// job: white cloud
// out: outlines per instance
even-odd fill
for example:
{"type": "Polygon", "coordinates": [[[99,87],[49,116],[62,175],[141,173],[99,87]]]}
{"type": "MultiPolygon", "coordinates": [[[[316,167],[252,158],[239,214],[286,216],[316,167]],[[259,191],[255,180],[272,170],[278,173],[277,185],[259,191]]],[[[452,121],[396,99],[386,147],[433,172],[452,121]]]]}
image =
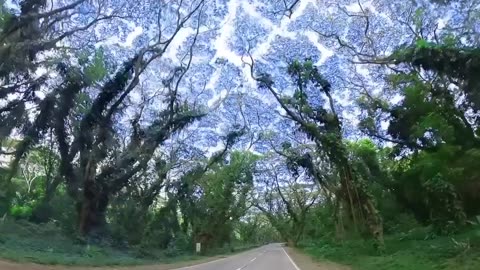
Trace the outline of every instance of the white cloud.
{"type": "Polygon", "coordinates": [[[207,151],[206,156],[210,157],[215,153],[223,149],[224,149],[225,146],[223,142],[222,141],[218,141],[216,145],[212,147],[210,147],[202,149],[207,151]]]}
{"type": "Polygon", "coordinates": [[[137,37],[141,35],[143,32],[143,28],[140,26],[135,26],[133,31],[128,34],[125,41],[122,45],[124,47],[129,47],[129,48],[133,47],[133,43],[137,37]]]}
{"type": "Polygon", "coordinates": [[[191,28],[183,28],[178,31],[178,32],[175,37],[169,45],[163,57],[169,58],[170,59],[175,62],[177,59],[176,55],[180,47],[183,46],[188,37],[195,33],[195,30],[191,28]]]}
{"type": "Polygon", "coordinates": [[[322,45],[319,41],[319,39],[318,34],[313,31],[309,30],[304,33],[304,34],[309,40],[320,52],[321,57],[317,63],[316,64],[316,65],[320,65],[324,63],[329,57],[333,56],[334,52],[330,49],[322,45]]]}
{"type": "Polygon", "coordinates": [[[229,47],[228,42],[231,38],[235,30],[234,21],[235,18],[240,5],[240,0],[231,0],[228,4],[228,13],[225,18],[221,23],[222,27],[221,26],[220,34],[218,38],[214,40],[212,45],[216,52],[210,63],[214,64],[215,60],[219,58],[223,58],[237,66],[241,67],[242,63],[239,55],[232,51],[229,47]]]}
{"type": "Polygon", "coordinates": [[[12,0],[7,0],[3,3],[4,5],[7,9],[11,9],[15,10],[20,11],[19,5],[15,4],[12,0]]]}
{"type": "Polygon", "coordinates": [[[208,107],[212,107],[218,102],[219,102],[227,96],[228,92],[228,91],[224,89],[222,90],[209,100],[208,101],[207,103],[208,107]]]}
{"type": "Polygon", "coordinates": [[[360,2],[361,6],[356,2],[345,6],[345,9],[350,12],[362,12],[362,7],[364,11],[365,10],[367,9],[371,12],[375,12],[376,10],[372,2],[368,1],[369,2],[361,3],[360,2]]]}

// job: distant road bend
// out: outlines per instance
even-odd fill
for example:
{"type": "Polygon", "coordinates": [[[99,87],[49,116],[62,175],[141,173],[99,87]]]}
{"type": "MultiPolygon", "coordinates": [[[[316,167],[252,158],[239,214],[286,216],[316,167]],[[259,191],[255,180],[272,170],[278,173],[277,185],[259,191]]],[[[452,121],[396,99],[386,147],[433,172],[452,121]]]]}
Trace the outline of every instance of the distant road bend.
{"type": "Polygon", "coordinates": [[[282,247],[280,244],[271,244],[253,250],[232,256],[218,260],[202,264],[176,269],[177,270],[251,270],[300,270],[282,247]]]}

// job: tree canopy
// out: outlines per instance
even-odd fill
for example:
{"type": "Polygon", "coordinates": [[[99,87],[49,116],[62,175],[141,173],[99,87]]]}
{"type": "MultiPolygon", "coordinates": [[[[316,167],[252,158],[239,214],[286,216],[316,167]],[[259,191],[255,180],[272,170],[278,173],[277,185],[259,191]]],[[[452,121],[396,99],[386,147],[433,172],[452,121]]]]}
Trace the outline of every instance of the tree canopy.
{"type": "Polygon", "coordinates": [[[328,237],[344,241],[357,236],[370,240],[377,251],[386,250],[385,237],[405,227],[429,226],[434,234],[449,235],[469,227],[480,215],[480,172],[477,167],[480,156],[480,3],[476,1],[410,1],[399,3],[387,0],[371,1],[218,1],[200,0],[184,1],[38,0],[0,1],[0,216],[42,224],[54,221],[70,236],[78,236],[88,243],[125,242],[132,246],[193,250],[193,243],[202,243],[206,250],[242,243],[284,241],[295,246],[309,240],[328,237]]]}

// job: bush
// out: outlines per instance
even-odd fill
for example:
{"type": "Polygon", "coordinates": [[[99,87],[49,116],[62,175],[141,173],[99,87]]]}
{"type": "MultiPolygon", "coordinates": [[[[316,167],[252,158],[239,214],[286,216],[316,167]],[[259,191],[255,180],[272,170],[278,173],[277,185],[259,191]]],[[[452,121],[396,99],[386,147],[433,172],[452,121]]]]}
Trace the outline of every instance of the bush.
{"type": "Polygon", "coordinates": [[[116,245],[123,246],[127,243],[130,245],[137,245],[141,244],[145,229],[151,217],[147,211],[143,211],[134,200],[120,196],[112,201],[111,206],[108,210],[109,224],[112,240],[116,245]]]}
{"type": "Polygon", "coordinates": [[[18,219],[29,219],[32,214],[32,207],[25,205],[15,205],[10,208],[10,215],[15,218],[18,219]]]}
{"type": "Polygon", "coordinates": [[[75,206],[76,204],[74,200],[68,195],[63,193],[64,194],[57,194],[46,207],[41,210],[48,211],[46,215],[51,217],[48,219],[56,223],[57,223],[63,232],[70,236],[75,236],[77,233],[77,210],[75,206]]]}
{"type": "Polygon", "coordinates": [[[128,264],[137,264],[146,263],[146,260],[139,260],[127,252],[122,252],[107,246],[86,245],[74,238],[65,235],[60,227],[55,222],[50,222],[39,225],[23,220],[6,219],[0,223],[0,257],[18,261],[32,261],[37,263],[52,264],[75,265],[105,265],[128,264]]]}
{"type": "Polygon", "coordinates": [[[480,269],[480,248],[480,230],[473,229],[463,233],[448,237],[432,234],[433,230],[432,226],[428,227],[413,229],[406,233],[385,236],[386,249],[383,254],[378,254],[371,246],[371,241],[357,240],[351,240],[347,241],[342,244],[326,238],[315,241],[302,242],[300,248],[312,256],[322,260],[327,259],[344,264],[351,265],[352,269],[367,270],[373,269],[386,270],[398,270],[419,269],[423,270],[450,269],[480,269]]]}

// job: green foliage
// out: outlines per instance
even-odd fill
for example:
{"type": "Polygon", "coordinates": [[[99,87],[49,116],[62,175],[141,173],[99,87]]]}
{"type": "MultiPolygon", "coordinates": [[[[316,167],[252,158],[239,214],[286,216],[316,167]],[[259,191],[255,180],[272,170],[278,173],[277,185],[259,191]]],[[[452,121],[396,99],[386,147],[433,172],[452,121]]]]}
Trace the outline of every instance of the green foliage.
{"type": "Polygon", "coordinates": [[[440,227],[449,226],[453,223],[459,225],[464,223],[465,219],[465,211],[461,200],[458,193],[463,184],[457,180],[465,177],[464,173],[463,164],[456,161],[461,155],[456,148],[451,148],[446,146],[439,149],[439,151],[431,153],[422,153],[414,156],[407,161],[408,166],[394,168],[392,172],[398,182],[399,192],[405,193],[405,198],[412,206],[416,211],[427,210],[423,215],[423,222],[426,218],[440,227]],[[445,166],[445,162],[449,162],[449,166],[445,166]]]}
{"type": "Polygon", "coordinates": [[[271,242],[272,241],[281,241],[280,237],[275,229],[264,214],[256,212],[251,213],[247,213],[247,215],[234,225],[235,229],[235,234],[236,240],[243,244],[259,244],[259,245],[271,242]]]}
{"type": "Polygon", "coordinates": [[[478,258],[480,251],[478,228],[452,237],[437,237],[432,239],[428,230],[422,230],[418,229],[404,234],[399,234],[391,235],[385,238],[387,248],[383,255],[378,255],[371,247],[370,243],[360,240],[350,240],[343,243],[343,244],[324,238],[315,242],[303,243],[302,250],[318,259],[325,259],[349,265],[355,270],[384,269],[382,270],[419,269],[425,270],[434,269],[477,269],[480,265],[478,258]]]}
{"type": "Polygon", "coordinates": [[[171,253],[191,252],[193,248],[193,242],[190,235],[185,232],[180,230],[178,218],[177,208],[169,203],[156,212],[154,212],[146,225],[147,226],[143,232],[141,244],[144,247],[149,248],[149,247],[165,249],[169,249],[171,253]]]}
{"type": "Polygon", "coordinates": [[[1,1],[0,2],[0,35],[1,35],[4,29],[4,28],[8,23],[8,22],[12,17],[11,13],[7,10],[4,4],[4,0],[3,0],[1,1]]]}
{"type": "Polygon", "coordinates": [[[152,219],[152,214],[138,207],[138,202],[124,195],[120,195],[114,199],[109,210],[108,215],[110,219],[110,227],[112,240],[121,247],[123,242],[133,245],[139,245],[142,241],[144,232],[147,227],[149,219],[152,219]]]}
{"type": "Polygon", "coordinates": [[[87,81],[87,84],[90,84],[101,81],[103,79],[104,79],[108,72],[107,70],[104,49],[101,47],[95,51],[91,61],[88,61],[91,63],[85,63],[84,74],[85,72],[85,77],[87,81]]]}
{"type": "Polygon", "coordinates": [[[49,223],[38,225],[22,221],[12,222],[14,221],[6,220],[0,223],[0,232],[2,239],[0,246],[0,255],[1,257],[17,261],[31,261],[43,264],[82,265],[117,265],[140,264],[148,262],[137,258],[125,252],[120,252],[107,247],[85,246],[79,242],[65,236],[59,228],[53,223],[49,223]]]}
{"type": "MultiPolygon", "coordinates": [[[[419,222],[433,225],[437,233],[450,234],[463,227],[467,218],[478,213],[478,197],[472,194],[478,191],[478,170],[473,168],[470,161],[475,159],[469,153],[477,153],[480,146],[477,127],[472,112],[478,112],[478,99],[477,95],[478,77],[473,73],[479,70],[479,53],[478,48],[459,46],[458,37],[453,33],[446,31],[435,43],[430,40],[417,38],[414,45],[397,50],[389,58],[394,64],[406,64],[410,67],[403,72],[394,72],[388,76],[388,83],[403,97],[399,103],[378,107],[376,99],[366,96],[359,100],[360,106],[369,114],[361,122],[361,128],[371,135],[392,140],[397,143],[383,163],[388,181],[382,182],[384,191],[386,187],[395,198],[397,211],[412,213],[419,222]],[[386,135],[379,132],[379,117],[382,113],[390,119],[386,135]],[[425,71],[435,75],[427,79],[423,76],[425,71]],[[463,101],[458,101],[458,96],[466,97],[463,101]],[[457,87],[451,87],[454,80],[457,87]]],[[[421,23],[425,15],[423,10],[417,10],[414,17],[415,22],[421,23]]],[[[377,199],[382,194],[376,194],[377,199]]]]}
{"type": "MultiPolygon", "coordinates": [[[[416,29],[421,29],[423,25],[423,22],[425,10],[423,8],[419,8],[415,10],[415,15],[414,13],[413,19],[416,29]]],[[[417,44],[418,46],[418,43],[417,44]]]]}
{"type": "MultiPolygon", "coordinates": [[[[463,27],[437,27],[432,33],[430,11],[416,2],[404,23],[412,33],[409,44],[401,46],[389,56],[369,58],[375,39],[368,38],[360,50],[347,43],[350,35],[339,35],[336,40],[350,53],[361,54],[351,60],[368,62],[369,76],[386,79],[384,88],[372,95],[366,90],[356,100],[362,111],[359,129],[370,137],[352,141],[350,126],[342,116],[353,111],[338,104],[334,92],[344,90],[332,87],[311,58],[293,61],[286,69],[294,88],[290,96],[279,96],[271,75],[251,69],[260,87],[269,90],[281,104],[287,116],[306,137],[300,140],[282,143],[280,149],[273,148],[286,172],[274,171],[277,182],[267,181],[256,187],[255,180],[260,158],[248,151],[229,151],[240,137],[252,131],[247,126],[225,135],[225,149],[204,160],[182,159],[194,152],[176,141],[174,134],[205,114],[195,110],[198,106],[182,100],[184,83],[180,81],[188,67],[175,68],[173,77],[163,81],[164,100],[138,89],[146,74],[141,74],[162,50],[154,46],[136,50],[140,54],[127,56],[122,68],[111,74],[118,59],[108,59],[109,48],[61,50],[57,43],[76,44],[73,34],[61,32],[75,25],[65,24],[77,10],[50,9],[44,0],[20,1],[20,12],[7,10],[5,2],[0,0],[0,111],[0,142],[15,145],[10,168],[0,168],[0,255],[17,260],[29,259],[43,263],[82,264],[122,264],[151,262],[155,259],[173,259],[192,254],[195,242],[202,242],[206,254],[231,251],[238,245],[251,246],[274,240],[305,241],[305,250],[315,255],[353,264],[360,269],[438,269],[478,267],[480,237],[476,225],[480,211],[480,173],[477,166],[480,155],[480,52],[469,32],[480,15],[477,10],[469,10],[463,27]],[[371,246],[383,247],[383,232],[388,235],[386,252],[381,256],[371,246]],[[256,193],[262,191],[263,204],[252,210],[256,193]],[[277,174],[291,176],[295,181],[278,182],[277,174]],[[388,71],[370,67],[376,63],[390,65],[388,71]],[[140,92],[142,104],[136,108],[131,105],[140,92]],[[102,245],[85,245],[96,235],[102,245]],[[153,109],[143,107],[159,101],[164,102],[153,109]],[[167,154],[167,145],[180,148],[167,154]],[[402,97],[394,105],[391,97],[402,97]],[[48,75],[38,76],[44,69],[48,75]]],[[[365,82],[356,82],[358,76],[337,79],[360,88],[365,82]]],[[[374,24],[367,20],[365,35],[380,33],[374,24]]],[[[274,140],[275,136],[267,131],[258,140],[274,140]]],[[[82,2],[81,9],[88,10],[88,2],[82,2]]],[[[431,1],[447,5],[453,1],[431,1]]]]}
{"type": "Polygon", "coordinates": [[[476,90],[480,84],[480,80],[476,74],[480,68],[480,49],[467,47],[452,47],[453,41],[447,35],[447,45],[433,45],[429,44],[424,40],[418,40],[416,46],[410,47],[406,49],[395,52],[390,58],[395,64],[408,63],[415,67],[434,72],[442,77],[449,78],[456,78],[464,83],[461,87],[460,91],[464,92],[469,103],[475,110],[479,109],[480,100],[476,90]]]}
{"type": "Polygon", "coordinates": [[[427,206],[430,208],[433,224],[443,233],[452,233],[452,231],[457,229],[454,225],[464,225],[466,217],[458,195],[453,185],[444,180],[441,174],[438,174],[425,182],[424,186],[427,192],[426,201],[427,206]]]}
{"type": "MultiPolygon", "coordinates": [[[[15,221],[8,219],[0,221],[0,256],[7,259],[22,262],[32,262],[51,265],[72,265],[95,266],[133,265],[154,264],[159,262],[171,264],[177,262],[184,262],[190,260],[200,259],[201,257],[194,255],[190,252],[185,251],[181,244],[172,245],[168,250],[150,248],[147,250],[142,250],[129,246],[120,249],[109,246],[87,245],[82,239],[66,236],[58,226],[53,222],[51,222],[39,225],[25,221],[15,221]]],[[[207,254],[210,256],[231,253],[231,250],[221,249],[216,249],[207,254]]],[[[236,252],[255,247],[257,245],[236,245],[232,247],[236,252]]]]}
{"type": "Polygon", "coordinates": [[[251,153],[247,152],[234,152],[229,156],[230,160],[228,164],[218,164],[213,167],[211,172],[207,172],[202,178],[198,179],[199,188],[202,195],[195,200],[195,214],[192,221],[193,230],[196,238],[202,238],[206,248],[222,245],[231,241],[231,236],[233,229],[233,225],[246,213],[247,207],[247,197],[253,186],[253,171],[258,157],[251,153]]]}
{"type": "Polygon", "coordinates": [[[20,219],[18,218],[23,218],[25,219],[30,217],[32,213],[32,209],[33,210],[31,206],[27,206],[13,205],[10,209],[10,215],[15,218],[20,219]]]}
{"type": "MultiPolygon", "coordinates": [[[[383,245],[383,225],[376,206],[375,200],[361,175],[357,173],[348,157],[348,151],[343,138],[342,125],[331,93],[332,89],[331,85],[313,64],[309,58],[302,62],[295,61],[289,65],[288,72],[296,86],[292,101],[288,104],[282,103],[282,107],[287,108],[286,111],[291,120],[295,122],[300,131],[304,132],[307,137],[316,144],[316,152],[320,155],[326,154],[328,160],[335,169],[339,177],[338,181],[340,186],[335,193],[336,199],[345,203],[356,230],[360,227],[369,232],[377,241],[377,246],[381,249],[383,245]],[[309,88],[317,89],[324,97],[327,109],[316,105],[306,92],[309,88]],[[308,111],[304,107],[309,107],[308,111]]],[[[308,170],[311,176],[316,178],[320,184],[324,185],[309,166],[308,170]]],[[[339,217],[337,209],[337,217],[339,217]]]]}

